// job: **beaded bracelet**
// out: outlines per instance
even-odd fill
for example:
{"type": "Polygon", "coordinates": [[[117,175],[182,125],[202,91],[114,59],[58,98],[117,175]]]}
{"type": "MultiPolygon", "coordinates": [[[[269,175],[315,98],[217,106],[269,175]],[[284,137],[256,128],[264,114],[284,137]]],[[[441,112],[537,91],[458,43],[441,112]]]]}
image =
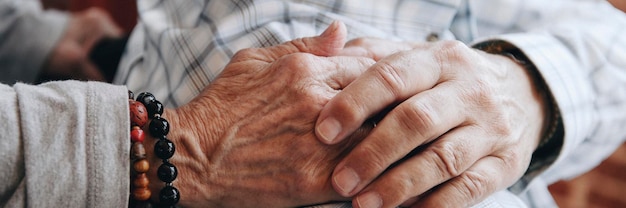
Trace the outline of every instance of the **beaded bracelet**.
{"type": "Polygon", "coordinates": [[[154,204],[159,207],[173,207],[180,199],[180,193],[178,189],[174,187],[172,183],[176,178],[178,174],[178,169],[168,161],[175,154],[175,146],[173,142],[167,139],[166,135],[169,133],[169,124],[167,120],[161,116],[164,109],[162,104],[151,93],[145,92],[139,94],[136,100],[133,100],[134,94],[129,90],[130,121],[131,119],[131,155],[133,162],[133,171],[131,174],[132,185],[131,190],[131,205],[146,206],[151,195],[148,186],[149,182],[145,174],[149,169],[149,164],[146,158],[145,151],[143,145],[144,135],[142,128],[150,118],[151,120],[148,127],[150,135],[158,139],[154,147],[154,154],[162,160],[162,164],[157,170],[157,175],[160,180],[165,182],[165,187],[159,192],[159,204],[154,204]]]}

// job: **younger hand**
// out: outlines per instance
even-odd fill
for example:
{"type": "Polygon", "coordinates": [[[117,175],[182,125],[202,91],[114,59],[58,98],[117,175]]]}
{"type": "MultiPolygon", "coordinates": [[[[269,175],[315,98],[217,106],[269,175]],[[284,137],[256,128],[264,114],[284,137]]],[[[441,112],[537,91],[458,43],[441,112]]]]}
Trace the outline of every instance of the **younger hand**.
{"type": "Polygon", "coordinates": [[[358,208],[393,207],[400,205],[416,207],[466,207],[479,202],[491,194],[507,187],[520,178],[528,166],[532,153],[537,145],[544,121],[544,102],[525,69],[507,57],[489,54],[469,48],[462,43],[454,41],[430,43],[398,43],[372,39],[360,39],[347,45],[343,55],[364,55],[375,58],[378,62],[331,100],[321,112],[316,125],[316,132],[321,141],[330,144],[340,142],[367,119],[390,110],[367,137],[340,162],[333,172],[333,187],[342,195],[348,197],[354,196],[353,205],[358,208]]]}

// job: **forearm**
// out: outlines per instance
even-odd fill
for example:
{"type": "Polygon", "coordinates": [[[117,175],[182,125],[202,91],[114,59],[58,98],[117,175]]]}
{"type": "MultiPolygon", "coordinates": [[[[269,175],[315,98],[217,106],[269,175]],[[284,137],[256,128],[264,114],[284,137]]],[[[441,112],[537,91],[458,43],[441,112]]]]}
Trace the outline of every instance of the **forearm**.
{"type": "Polygon", "coordinates": [[[15,149],[11,157],[2,158],[10,167],[0,173],[10,175],[11,181],[7,187],[1,187],[2,203],[10,207],[32,206],[37,207],[56,206],[60,207],[75,206],[95,207],[104,206],[127,207],[129,162],[129,136],[128,108],[126,98],[126,91],[124,87],[92,82],[69,82],[54,82],[36,86],[17,84],[12,88],[4,85],[2,114],[11,115],[5,121],[9,131],[9,137],[3,137],[3,143],[12,144],[5,149],[15,149]]]}

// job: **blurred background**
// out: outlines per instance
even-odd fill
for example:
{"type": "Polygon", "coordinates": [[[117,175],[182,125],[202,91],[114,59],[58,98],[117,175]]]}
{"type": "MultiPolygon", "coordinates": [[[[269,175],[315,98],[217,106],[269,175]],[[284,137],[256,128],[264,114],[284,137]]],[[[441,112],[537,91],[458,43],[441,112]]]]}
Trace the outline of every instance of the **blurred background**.
{"type": "Polygon", "coordinates": [[[42,4],[45,9],[53,9],[76,12],[85,10],[91,7],[97,7],[103,9],[108,12],[117,24],[119,26],[123,29],[125,33],[129,33],[135,25],[137,21],[137,15],[136,0],[41,0],[42,4]]]}
{"type": "MultiPolygon", "coordinates": [[[[621,207],[626,208],[626,144],[624,144],[611,156],[596,168],[589,172],[583,175],[568,181],[561,181],[548,187],[560,207],[571,208],[621,207]]],[[[97,7],[103,9],[110,14],[117,25],[119,25],[126,34],[130,33],[137,21],[136,0],[42,0],[45,9],[55,9],[75,12],[82,11],[91,7],[97,7]]],[[[614,6],[626,12],[626,0],[609,0],[614,6]]]]}

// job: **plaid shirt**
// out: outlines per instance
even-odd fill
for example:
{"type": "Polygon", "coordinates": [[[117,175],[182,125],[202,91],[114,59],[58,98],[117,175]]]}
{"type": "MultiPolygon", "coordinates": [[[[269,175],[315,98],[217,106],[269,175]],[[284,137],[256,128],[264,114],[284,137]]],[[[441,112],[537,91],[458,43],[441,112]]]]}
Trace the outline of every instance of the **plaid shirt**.
{"type": "Polygon", "coordinates": [[[140,22],[132,35],[115,81],[137,91],[151,91],[168,106],[175,107],[188,102],[218,75],[236,51],[244,48],[272,46],[296,38],[318,35],[334,20],[341,20],[348,26],[349,38],[368,36],[401,40],[422,41],[437,39],[456,39],[471,44],[500,40],[505,40],[520,49],[536,67],[545,81],[560,110],[565,133],[562,151],[552,153],[557,160],[539,160],[540,169],[526,174],[520,181],[509,189],[532,207],[551,207],[555,206],[546,188],[547,184],[578,175],[592,168],[611,153],[626,136],[626,98],[626,16],[605,1],[597,0],[395,0],[256,0],[170,0],[166,1],[138,0],[140,22]]]}

